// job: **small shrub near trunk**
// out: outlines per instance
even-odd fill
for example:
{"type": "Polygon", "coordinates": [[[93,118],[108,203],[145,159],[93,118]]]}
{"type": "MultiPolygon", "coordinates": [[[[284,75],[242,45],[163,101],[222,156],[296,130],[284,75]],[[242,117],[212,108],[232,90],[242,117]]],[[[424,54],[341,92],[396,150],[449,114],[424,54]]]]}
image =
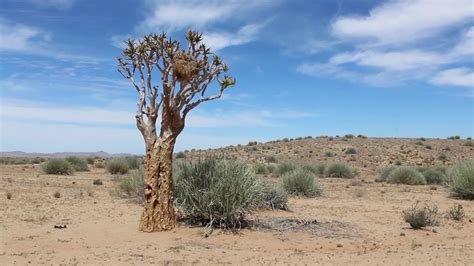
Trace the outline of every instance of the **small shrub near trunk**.
{"type": "Polygon", "coordinates": [[[129,175],[120,177],[117,180],[117,186],[115,192],[119,197],[125,198],[129,198],[136,202],[143,202],[144,198],[144,170],[142,166],[139,169],[133,172],[129,175]]]}

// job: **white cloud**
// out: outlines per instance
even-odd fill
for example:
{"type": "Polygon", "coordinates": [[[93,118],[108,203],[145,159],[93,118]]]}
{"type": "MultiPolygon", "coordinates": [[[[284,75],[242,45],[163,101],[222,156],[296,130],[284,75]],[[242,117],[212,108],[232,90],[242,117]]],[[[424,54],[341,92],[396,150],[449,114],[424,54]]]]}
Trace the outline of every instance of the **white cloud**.
{"type": "Polygon", "coordinates": [[[267,23],[262,23],[260,24],[249,24],[240,28],[237,33],[219,32],[212,32],[204,34],[204,38],[203,42],[208,46],[214,51],[217,51],[226,47],[240,45],[248,43],[253,41],[257,39],[258,35],[261,30],[267,23]]]}
{"type": "Polygon", "coordinates": [[[348,63],[354,63],[363,66],[367,66],[381,68],[386,70],[395,71],[415,69],[422,67],[432,67],[449,62],[449,60],[442,55],[432,52],[428,52],[420,50],[391,51],[387,52],[383,52],[368,50],[369,51],[364,51],[348,53],[341,53],[334,56],[330,59],[330,63],[338,65],[348,63]]]}
{"type": "Polygon", "coordinates": [[[472,57],[474,54],[474,27],[471,27],[463,33],[458,43],[454,48],[451,54],[454,57],[471,56],[470,60],[474,59],[472,57]]]}
{"type": "Polygon", "coordinates": [[[0,50],[26,51],[33,48],[32,41],[36,38],[40,37],[45,37],[44,32],[36,28],[21,24],[14,24],[0,18],[0,50]]]}
{"type": "Polygon", "coordinates": [[[59,9],[67,9],[71,8],[76,1],[77,0],[32,0],[32,3],[39,7],[48,7],[59,9]]]}
{"type": "Polygon", "coordinates": [[[474,72],[472,69],[464,68],[452,68],[454,69],[449,69],[439,72],[432,80],[433,83],[440,85],[451,85],[472,88],[470,89],[474,89],[474,72]]]}
{"type": "Polygon", "coordinates": [[[395,1],[390,1],[371,10],[368,16],[348,16],[339,18],[333,23],[332,28],[333,34],[340,38],[365,38],[375,40],[380,44],[400,44],[418,41],[423,38],[433,36],[438,34],[443,30],[453,26],[460,25],[473,18],[474,16],[472,0],[453,0],[449,1],[439,0],[397,0],[395,1]]]}

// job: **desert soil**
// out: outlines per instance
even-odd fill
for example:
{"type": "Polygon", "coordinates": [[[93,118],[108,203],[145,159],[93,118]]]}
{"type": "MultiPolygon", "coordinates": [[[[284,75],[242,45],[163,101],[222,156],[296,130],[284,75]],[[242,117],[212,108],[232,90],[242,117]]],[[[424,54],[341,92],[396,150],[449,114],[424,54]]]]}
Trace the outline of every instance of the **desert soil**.
{"type": "MultiPolygon", "coordinates": [[[[360,174],[354,179],[319,179],[325,189],[324,196],[312,199],[290,198],[289,211],[265,211],[253,213],[250,218],[261,223],[272,224],[272,228],[245,229],[235,232],[216,230],[207,238],[205,228],[183,225],[170,232],[142,233],[137,230],[141,208],[138,204],[113,196],[114,179],[102,169],[93,169],[89,172],[78,172],[73,176],[42,175],[40,165],[0,165],[0,265],[46,264],[83,265],[135,265],[154,264],[185,265],[189,264],[302,265],[328,264],[341,265],[351,264],[370,265],[474,265],[474,202],[448,197],[448,190],[441,186],[415,186],[387,184],[374,182],[379,168],[397,160],[410,165],[436,165],[444,164],[436,159],[439,153],[445,152],[450,160],[444,163],[449,165],[461,160],[474,157],[474,149],[462,145],[462,140],[425,140],[431,149],[415,144],[416,139],[350,139],[346,141],[339,138],[332,141],[325,139],[314,139],[262,144],[254,146],[231,147],[219,150],[189,152],[187,158],[196,158],[204,154],[225,151],[248,163],[261,163],[265,155],[274,154],[280,161],[289,160],[306,162],[344,161],[357,168],[360,174]],[[440,225],[422,230],[413,230],[401,219],[401,212],[417,201],[428,201],[438,205],[441,214],[440,225]],[[457,202],[464,207],[467,218],[459,223],[446,218],[443,213],[457,202]],[[358,151],[354,158],[341,152],[349,146],[356,147],[358,151]],[[337,156],[328,158],[323,155],[326,150],[334,151],[337,156]],[[102,186],[92,185],[95,178],[104,181],[102,186]],[[7,200],[6,193],[12,193],[12,198],[7,200]],[[55,192],[61,193],[59,198],[54,197],[55,192]],[[59,230],[56,225],[67,225],[59,230]],[[442,151],[449,146],[451,151],[442,151]]],[[[268,177],[279,183],[281,178],[268,177]]]]}

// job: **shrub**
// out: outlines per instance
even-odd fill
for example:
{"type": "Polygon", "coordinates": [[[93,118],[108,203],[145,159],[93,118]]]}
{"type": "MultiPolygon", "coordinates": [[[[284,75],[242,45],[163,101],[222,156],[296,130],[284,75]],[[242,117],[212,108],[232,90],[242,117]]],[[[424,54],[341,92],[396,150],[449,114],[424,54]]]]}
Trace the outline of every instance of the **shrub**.
{"type": "Polygon", "coordinates": [[[282,141],[285,142],[289,142],[289,139],[287,138],[283,138],[282,141]]]}
{"type": "Polygon", "coordinates": [[[353,147],[348,148],[345,152],[345,154],[357,154],[357,150],[353,147]]]}
{"type": "Polygon", "coordinates": [[[248,146],[254,146],[258,144],[258,142],[256,141],[250,141],[248,144],[248,146]]]}
{"type": "Polygon", "coordinates": [[[254,167],[255,173],[258,174],[267,174],[268,172],[268,170],[266,166],[264,165],[258,165],[254,167]]]}
{"type": "Polygon", "coordinates": [[[363,139],[367,139],[367,136],[360,134],[356,137],[363,139]]]}
{"type": "Polygon", "coordinates": [[[443,162],[448,160],[448,156],[446,154],[442,153],[440,154],[439,154],[437,158],[438,160],[443,161],[443,162]]]}
{"type": "Polygon", "coordinates": [[[465,144],[462,145],[469,147],[474,147],[474,141],[469,140],[463,143],[465,144]]]}
{"type": "Polygon", "coordinates": [[[287,173],[297,169],[297,165],[293,163],[289,162],[284,162],[280,164],[279,164],[276,169],[275,172],[277,175],[281,176],[287,173]]]}
{"type": "Polygon", "coordinates": [[[230,160],[226,160],[221,157],[209,157],[194,164],[188,163],[182,163],[177,165],[177,171],[175,171],[175,197],[177,205],[183,210],[190,222],[204,224],[211,227],[236,228],[245,225],[244,215],[253,208],[258,200],[258,193],[257,180],[250,168],[243,164],[230,160]]]}
{"type": "Polygon", "coordinates": [[[60,198],[61,196],[60,192],[57,191],[52,195],[56,198],[60,198]]]}
{"type": "Polygon", "coordinates": [[[430,145],[425,145],[425,148],[428,149],[432,149],[432,146],[430,145]]]}
{"type": "Polygon", "coordinates": [[[285,210],[289,207],[287,206],[288,198],[288,193],[281,188],[276,186],[270,182],[265,180],[259,180],[257,183],[257,189],[258,193],[255,202],[255,206],[260,208],[264,208],[279,209],[285,210]]]}
{"type": "Polygon", "coordinates": [[[411,167],[407,167],[401,166],[402,167],[398,167],[389,173],[388,177],[387,182],[392,183],[396,183],[412,185],[420,185],[425,184],[427,183],[424,176],[419,172],[415,169],[411,167]]]}
{"type": "Polygon", "coordinates": [[[461,221],[464,219],[465,215],[464,209],[462,205],[461,204],[457,204],[447,210],[447,217],[450,219],[457,221],[461,221]]]}
{"type": "Polygon", "coordinates": [[[269,173],[274,173],[275,169],[276,171],[276,166],[272,165],[267,165],[268,174],[269,173]]]}
{"type": "Polygon", "coordinates": [[[448,147],[446,147],[442,150],[447,151],[451,151],[451,148],[447,146],[448,147]]]}
{"type": "Polygon", "coordinates": [[[324,173],[326,165],[324,164],[316,163],[318,164],[311,164],[305,165],[301,168],[303,169],[311,172],[319,176],[324,176],[324,173]]]}
{"type": "Polygon", "coordinates": [[[395,166],[387,166],[380,171],[380,175],[378,176],[377,181],[381,181],[386,182],[389,177],[390,173],[398,167],[395,166]]]}
{"type": "Polygon", "coordinates": [[[134,171],[131,175],[123,176],[118,179],[117,186],[115,191],[118,196],[125,198],[130,198],[137,202],[143,202],[144,198],[144,170],[142,166],[136,171],[134,171]]]}
{"type": "Polygon", "coordinates": [[[97,179],[93,180],[93,185],[103,185],[103,183],[101,179],[97,179]]]}
{"type": "Polygon", "coordinates": [[[332,136],[328,138],[329,141],[333,141],[334,140],[334,136],[333,138],[332,136]]]}
{"type": "Polygon", "coordinates": [[[460,136],[456,135],[457,136],[452,136],[448,137],[448,139],[455,140],[460,139],[460,136]]]}
{"type": "Polygon", "coordinates": [[[75,171],[90,171],[86,160],[85,159],[73,156],[69,157],[68,157],[64,160],[68,161],[71,164],[75,171]]]}
{"type": "Polygon", "coordinates": [[[125,159],[126,160],[129,167],[129,169],[139,169],[141,163],[140,159],[136,156],[126,156],[125,159]]]}
{"type": "Polygon", "coordinates": [[[183,152],[179,152],[175,154],[175,159],[182,159],[186,158],[186,154],[183,152]]]}
{"type": "Polygon", "coordinates": [[[446,182],[447,181],[446,170],[440,167],[435,168],[431,167],[422,172],[423,175],[428,185],[429,184],[442,184],[446,182]]]}
{"type": "Polygon", "coordinates": [[[344,138],[348,138],[349,139],[354,138],[354,135],[352,134],[348,134],[344,135],[344,138]]]}
{"type": "Polygon", "coordinates": [[[420,141],[426,141],[426,138],[422,137],[417,139],[420,141]]]}
{"type": "Polygon", "coordinates": [[[419,206],[419,202],[408,209],[403,211],[403,217],[405,221],[410,224],[413,229],[420,229],[427,226],[434,226],[438,225],[438,207],[435,205],[430,205],[426,203],[421,207],[419,206]]]}
{"type": "Polygon", "coordinates": [[[330,151],[326,151],[324,154],[324,156],[329,157],[334,157],[336,154],[335,153],[330,151]]]}
{"type": "Polygon", "coordinates": [[[422,146],[423,144],[423,142],[419,141],[415,142],[416,145],[418,145],[422,146]]]}
{"type": "Polygon", "coordinates": [[[94,163],[94,167],[97,168],[105,168],[105,165],[103,161],[97,161],[94,163]]]}
{"type": "Polygon", "coordinates": [[[341,163],[334,163],[329,165],[328,165],[325,170],[325,175],[326,177],[345,178],[351,178],[355,176],[356,175],[354,170],[349,166],[345,164],[341,163]]]}
{"type": "Polygon", "coordinates": [[[451,169],[448,174],[449,178],[448,184],[450,192],[454,196],[467,199],[474,199],[474,160],[468,160],[459,163],[451,169]]]}
{"type": "Polygon", "coordinates": [[[128,173],[129,169],[128,161],[126,159],[122,158],[115,158],[107,161],[106,166],[106,170],[111,174],[124,174],[128,173]]]}
{"type": "Polygon", "coordinates": [[[12,197],[12,194],[9,192],[8,193],[7,191],[6,196],[9,201],[12,197]]]}
{"type": "Polygon", "coordinates": [[[283,178],[283,188],[289,193],[295,195],[309,197],[314,197],[322,195],[322,189],[319,184],[315,181],[315,177],[313,173],[303,169],[299,169],[285,174],[283,178]]]}
{"type": "Polygon", "coordinates": [[[265,161],[268,163],[277,163],[277,161],[276,157],[272,155],[269,155],[265,157],[265,161]]]}
{"type": "Polygon", "coordinates": [[[42,164],[42,168],[44,172],[44,173],[48,174],[63,175],[71,175],[74,173],[74,169],[72,165],[67,161],[64,159],[54,158],[56,159],[51,159],[42,164]]]}
{"type": "Polygon", "coordinates": [[[91,157],[87,157],[86,160],[87,164],[91,164],[90,165],[94,164],[95,160],[95,158],[91,157]]]}

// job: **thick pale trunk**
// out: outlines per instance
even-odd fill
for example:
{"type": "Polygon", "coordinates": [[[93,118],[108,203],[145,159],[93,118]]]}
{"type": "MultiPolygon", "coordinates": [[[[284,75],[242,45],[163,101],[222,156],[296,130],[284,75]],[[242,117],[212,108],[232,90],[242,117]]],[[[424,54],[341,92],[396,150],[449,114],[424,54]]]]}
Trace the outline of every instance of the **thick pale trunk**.
{"type": "Polygon", "coordinates": [[[172,167],[172,158],[174,147],[174,140],[166,139],[157,139],[158,145],[147,150],[145,162],[145,177],[144,175],[145,191],[144,207],[139,226],[139,230],[144,232],[165,231],[175,228],[177,224],[175,212],[173,204],[173,190],[172,167]]]}

